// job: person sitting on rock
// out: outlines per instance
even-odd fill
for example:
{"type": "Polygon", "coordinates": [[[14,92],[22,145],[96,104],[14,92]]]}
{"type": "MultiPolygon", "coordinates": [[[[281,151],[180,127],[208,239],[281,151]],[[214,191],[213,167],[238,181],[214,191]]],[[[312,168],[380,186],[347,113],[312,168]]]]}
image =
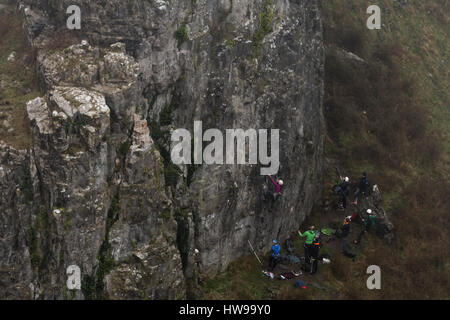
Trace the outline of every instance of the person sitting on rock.
{"type": "Polygon", "coordinates": [[[269,261],[269,267],[272,272],[280,260],[281,255],[280,254],[281,249],[276,239],[275,240],[274,238],[273,243],[271,250],[271,255],[269,261]]]}
{"type": "Polygon", "coordinates": [[[271,207],[272,209],[275,202],[281,195],[281,188],[284,182],[280,179],[275,180],[269,175],[270,181],[271,179],[272,184],[265,193],[264,196],[265,200],[271,200],[271,207]]]}
{"type": "Polygon", "coordinates": [[[360,194],[364,196],[367,194],[369,185],[369,180],[368,182],[367,176],[365,172],[364,173],[363,171],[362,176],[360,179],[359,185],[355,193],[354,194],[354,200],[352,203],[356,205],[358,201],[358,197],[360,194]]]}

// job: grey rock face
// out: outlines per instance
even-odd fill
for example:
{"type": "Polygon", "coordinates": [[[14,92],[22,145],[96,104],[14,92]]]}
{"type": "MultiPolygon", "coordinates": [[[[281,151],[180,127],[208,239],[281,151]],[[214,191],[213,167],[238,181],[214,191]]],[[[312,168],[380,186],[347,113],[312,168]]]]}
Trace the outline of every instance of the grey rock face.
{"type": "MultiPolygon", "coordinates": [[[[82,33],[87,41],[53,53],[40,50],[38,57],[38,70],[45,96],[29,102],[27,108],[34,140],[32,149],[28,152],[13,151],[29,162],[32,202],[17,198],[15,205],[9,204],[5,224],[16,223],[15,231],[27,232],[26,218],[32,222],[28,241],[22,241],[14,252],[23,268],[12,273],[24,282],[3,294],[25,298],[180,298],[197,296],[196,277],[222,271],[237,257],[249,254],[248,238],[258,250],[267,250],[272,238],[283,239],[298,227],[321,194],[321,185],[324,121],[322,111],[323,85],[323,50],[321,21],[317,1],[257,0],[109,1],[23,0],[22,4],[31,42],[38,47],[65,27],[66,8],[74,3],[82,8],[82,33]],[[260,165],[188,166],[177,168],[170,161],[170,133],[175,127],[192,130],[194,120],[203,120],[203,129],[280,129],[280,177],[284,180],[283,195],[271,211],[261,197],[269,179],[260,175],[260,165]],[[70,264],[80,265],[83,277],[82,291],[70,292],[65,289],[65,268],[70,264]],[[14,209],[22,212],[12,220],[14,209]],[[194,248],[200,251],[194,257],[194,248]]],[[[1,163],[10,172],[21,172],[22,165],[1,163]]],[[[3,184],[5,197],[11,197],[15,191],[3,184]]],[[[10,250],[11,242],[1,240],[1,250],[10,250]]],[[[13,173],[19,184],[24,181],[23,174],[13,173]]],[[[2,263],[2,268],[13,267],[13,262],[2,263]]]]}
{"type": "Polygon", "coordinates": [[[161,159],[150,136],[146,120],[140,120],[136,114],[130,148],[124,163],[124,168],[118,192],[120,200],[120,207],[118,211],[118,220],[112,227],[109,235],[112,255],[115,261],[121,262],[107,277],[107,289],[110,297],[126,299],[135,298],[147,298],[151,299],[166,298],[172,299],[184,297],[184,279],[182,275],[180,254],[176,246],[176,223],[173,219],[173,207],[171,202],[164,192],[164,177],[161,159]]]}
{"type": "Polygon", "coordinates": [[[32,183],[30,169],[29,154],[25,151],[18,151],[11,148],[4,143],[0,141],[0,194],[1,198],[0,205],[1,214],[0,235],[0,289],[0,299],[29,299],[33,298],[33,293],[31,289],[33,277],[32,266],[30,254],[30,247],[27,240],[28,236],[26,225],[27,226],[31,223],[30,218],[32,210],[31,200],[32,200],[31,188],[32,183]]]}
{"type": "Polygon", "coordinates": [[[185,77],[194,80],[186,81],[182,90],[181,105],[174,111],[176,127],[184,123],[191,123],[195,119],[203,119],[203,129],[218,128],[223,132],[230,128],[280,129],[280,170],[278,175],[284,180],[283,195],[271,213],[268,205],[262,202],[263,188],[269,180],[259,175],[259,166],[202,166],[196,170],[190,186],[196,204],[195,211],[198,231],[197,246],[201,253],[203,272],[223,271],[234,258],[249,253],[247,239],[251,240],[259,250],[267,250],[272,238],[284,238],[296,229],[310,211],[315,200],[320,196],[321,190],[323,116],[322,111],[322,54],[321,25],[316,2],[272,2],[275,6],[267,9],[264,2],[247,2],[247,10],[238,6],[233,8],[229,18],[220,25],[215,36],[199,38],[194,44],[199,53],[185,63],[185,77]],[[272,32],[258,45],[256,36],[248,35],[261,32],[262,25],[249,23],[247,28],[233,29],[231,25],[245,25],[250,11],[250,20],[265,10],[273,10],[272,32]],[[211,47],[215,48],[214,54],[210,54],[211,47]],[[228,32],[234,36],[230,40],[228,32]]]}

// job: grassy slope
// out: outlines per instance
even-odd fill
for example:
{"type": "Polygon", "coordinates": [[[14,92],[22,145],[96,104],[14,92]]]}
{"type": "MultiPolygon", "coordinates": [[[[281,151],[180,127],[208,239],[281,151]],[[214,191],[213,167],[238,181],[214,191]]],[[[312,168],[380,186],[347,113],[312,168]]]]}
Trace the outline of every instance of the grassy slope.
{"type": "MultiPolygon", "coordinates": [[[[413,82],[413,88],[409,94],[414,98],[412,102],[424,107],[427,116],[425,120],[428,133],[434,134],[443,142],[440,146],[442,159],[439,163],[439,173],[450,174],[449,168],[450,158],[450,131],[449,78],[448,57],[450,50],[450,42],[448,41],[450,5],[448,1],[409,1],[409,5],[400,5],[397,1],[389,0],[382,0],[377,2],[382,11],[382,29],[378,31],[371,31],[360,27],[365,25],[365,19],[369,16],[364,12],[371,1],[347,1],[331,0],[323,0],[324,14],[329,35],[328,44],[338,42],[342,47],[342,42],[335,38],[343,38],[342,34],[346,32],[358,32],[362,38],[363,44],[357,48],[358,54],[370,60],[375,59],[371,56],[378,51],[380,46],[392,46],[394,50],[400,51],[399,55],[393,59],[402,80],[413,82]]],[[[365,142],[361,137],[352,137],[347,146],[359,139],[356,143],[365,142]]],[[[424,173],[420,162],[416,167],[420,174],[424,173]]],[[[368,169],[373,168],[373,164],[367,163],[368,169]]],[[[428,174],[429,168],[424,168],[428,174]]]]}
{"type": "MultiPolygon", "coordinates": [[[[364,22],[363,14],[369,2],[363,1],[348,1],[354,5],[342,5],[342,1],[324,1],[327,42],[352,49],[368,61],[368,71],[363,68],[357,70],[345,65],[353,75],[352,84],[345,84],[334,76],[329,62],[327,66],[327,100],[326,104],[328,128],[335,127],[329,141],[328,154],[352,176],[356,177],[363,169],[371,173],[373,182],[377,183],[384,193],[385,204],[396,227],[397,241],[393,247],[372,245],[373,254],[367,254],[368,258],[383,268],[385,286],[377,296],[384,298],[446,298],[450,296],[448,284],[449,262],[447,257],[449,238],[447,233],[449,229],[448,213],[450,208],[447,192],[450,188],[449,153],[450,140],[449,84],[447,63],[450,46],[446,35],[448,31],[449,8],[444,8],[442,1],[409,1],[409,5],[399,5],[396,1],[378,1],[382,11],[383,26],[381,31],[371,31],[359,28],[364,22]],[[345,123],[349,126],[340,125],[335,123],[345,123]],[[339,107],[335,113],[332,107],[339,107]]],[[[348,297],[372,298],[376,296],[350,281],[345,291],[348,297]]]]}
{"type": "MultiPolygon", "coordinates": [[[[447,63],[449,50],[448,34],[448,5],[444,8],[441,1],[412,1],[403,6],[392,0],[381,0],[377,2],[382,11],[382,29],[377,31],[365,29],[366,9],[372,2],[355,0],[323,0],[326,45],[346,48],[368,61],[364,67],[356,67],[338,60],[332,49],[328,50],[326,72],[326,101],[325,106],[328,131],[326,155],[348,175],[356,179],[363,170],[367,171],[372,182],[379,184],[384,196],[384,205],[396,227],[396,243],[390,247],[372,235],[364,238],[356,261],[352,262],[338,254],[334,254],[332,265],[322,265],[314,279],[303,275],[305,282],[315,282],[326,289],[318,289],[312,286],[305,292],[292,287],[292,282],[271,281],[263,277],[255,257],[240,259],[230,266],[229,271],[204,283],[205,298],[270,299],[346,298],[363,299],[450,298],[448,278],[450,265],[447,257],[450,204],[446,193],[450,188],[449,170],[450,138],[449,84],[447,63]],[[382,291],[367,291],[365,270],[370,263],[380,265],[382,272],[382,291]]],[[[303,225],[321,224],[330,219],[318,208],[303,225]]],[[[328,179],[324,183],[326,189],[336,181],[333,170],[329,169],[328,179]]],[[[325,244],[324,250],[332,252],[332,244],[325,244]]],[[[301,251],[301,242],[296,240],[296,248],[301,251]]]]}
{"type": "Polygon", "coordinates": [[[34,63],[34,57],[32,51],[28,46],[24,36],[21,17],[17,14],[12,6],[6,6],[0,10],[0,119],[0,139],[17,148],[24,148],[28,147],[30,143],[29,126],[26,116],[26,103],[39,95],[37,80],[34,63]],[[6,60],[12,52],[17,52],[16,59],[13,63],[6,60]],[[4,127],[2,123],[5,119],[9,122],[12,132],[8,132],[9,127],[4,127]]]}

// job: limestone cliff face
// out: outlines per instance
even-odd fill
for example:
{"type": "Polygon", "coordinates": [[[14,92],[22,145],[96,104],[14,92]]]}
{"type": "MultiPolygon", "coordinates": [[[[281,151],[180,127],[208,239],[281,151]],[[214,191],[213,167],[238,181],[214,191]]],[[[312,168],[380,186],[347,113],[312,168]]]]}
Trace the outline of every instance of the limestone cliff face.
{"type": "Polygon", "coordinates": [[[201,274],[213,274],[224,269],[236,258],[249,253],[247,240],[251,240],[257,250],[266,250],[273,238],[283,239],[298,227],[321,194],[323,121],[322,108],[323,86],[323,54],[322,29],[317,0],[257,0],[107,1],[25,0],[18,3],[24,14],[29,39],[39,49],[38,70],[45,95],[28,103],[27,110],[33,137],[31,150],[18,151],[0,144],[0,174],[9,179],[1,181],[2,230],[0,242],[1,270],[17,280],[6,281],[0,292],[3,297],[34,298],[151,298],[149,299],[197,297],[196,278],[201,274]],[[194,120],[203,120],[203,129],[280,129],[280,169],[278,174],[284,181],[283,195],[271,212],[268,204],[262,202],[262,193],[268,181],[261,173],[258,165],[208,165],[177,167],[170,162],[170,131],[175,128],[185,128],[192,131],[194,120]],[[78,32],[87,40],[68,48],[49,52],[45,46],[65,28],[67,6],[77,4],[82,9],[82,29],[78,32]],[[81,292],[66,290],[66,267],[74,264],[80,266],[83,279],[81,292]],[[194,257],[194,247],[201,253],[194,257]]]}

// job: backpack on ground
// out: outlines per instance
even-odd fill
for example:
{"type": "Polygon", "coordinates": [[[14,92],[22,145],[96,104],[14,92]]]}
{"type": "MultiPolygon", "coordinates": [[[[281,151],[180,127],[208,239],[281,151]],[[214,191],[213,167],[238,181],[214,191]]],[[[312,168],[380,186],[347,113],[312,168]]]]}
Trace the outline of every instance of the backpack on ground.
{"type": "Polygon", "coordinates": [[[354,254],[347,250],[343,251],[343,253],[345,256],[350,258],[353,259],[356,257],[356,254],[354,254]]]}
{"type": "Polygon", "coordinates": [[[301,280],[297,280],[294,285],[295,285],[295,287],[303,289],[306,289],[307,288],[306,283],[301,280]]]}
{"type": "Polygon", "coordinates": [[[311,259],[311,261],[306,261],[306,259],[305,258],[305,262],[302,267],[303,271],[307,272],[305,273],[309,273],[313,274],[317,272],[317,266],[318,260],[316,259],[311,259]]]}
{"type": "Polygon", "coordinates": [[[339,186],[341,185],[334,185],[332,188],[332,193],[335,195],[340,195],[342,191],[341,187],[339,186]]]}
{"type": "Polygon", "coordinates": [[[291,272],[285,272],[287,273],[283,273],[279,275],[279,279],[284,280],[288,280],[296,278],[296,275],[291,272]]]}
{"type": "Polygon", "coordinates": [[[285,242],[285,246],[286,250],[290,256],[291,255],[292,255],[294,251],[295,247],[294,249],[293,241],[291,239],[287,239],[285,242]]]}
{"type": "Polygon", "coordinates": [[[288,254],[287,259],[290,264],[296,264],[301,262],[300,258],[296,257],[298,256],[293,255],[289,255],[288,254]]]}

